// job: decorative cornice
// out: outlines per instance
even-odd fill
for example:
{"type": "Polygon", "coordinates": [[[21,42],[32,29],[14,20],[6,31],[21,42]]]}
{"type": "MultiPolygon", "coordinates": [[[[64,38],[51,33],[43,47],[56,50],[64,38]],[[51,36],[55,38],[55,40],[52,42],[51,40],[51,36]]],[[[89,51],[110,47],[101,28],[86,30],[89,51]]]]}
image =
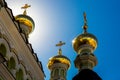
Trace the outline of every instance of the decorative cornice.
{"type": "Polygon", "coordinates": [[[0,0],[0,10],[2,6],[3,7],[7,7],[7,2],[6,4],[5,0],[0,0]]]}

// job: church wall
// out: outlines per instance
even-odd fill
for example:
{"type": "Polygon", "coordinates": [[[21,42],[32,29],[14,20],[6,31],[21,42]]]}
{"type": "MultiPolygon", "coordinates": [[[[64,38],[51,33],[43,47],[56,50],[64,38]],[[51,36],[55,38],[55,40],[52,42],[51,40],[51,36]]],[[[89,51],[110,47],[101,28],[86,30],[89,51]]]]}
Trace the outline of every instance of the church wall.
{"type": "MultiPolygon", "coordinates": [[[[37,80],[44,80],[44,74],[41,69],[38,63],[40,63],[36,61],[36,58],[32,55],[34,54],[32,50],[30,48],[29,43],[26,43],[24,39],[21,34],[23,34],[18,32],[20,31],[18,25],[15,24],[18,22],[13,21],[12,16],[8,8],[7,9],[3,7],[1,7],[0,10],[0,45],[2,44],[4,45],[6,49],[6,53],[4,57],[6,61],[4,63],[0,64],[1,66],[2,64],[4,69],[5,67],[7,71],[8,69],[9,74],[13,77],[11,78],[15,78],[20,77],[16,74],[23,74],[23,78],[24,80],[28,79],[31,80],[35,78],[37,80]],[[15,66],[13,66],[11,65],[11,61],[12,63],[13,61],[15,66]]],[[[4,79],[7,80],[11,80],[9,79],[4,79]]],[[[15,79],[10,79],[13,80],[15,79]]]]}

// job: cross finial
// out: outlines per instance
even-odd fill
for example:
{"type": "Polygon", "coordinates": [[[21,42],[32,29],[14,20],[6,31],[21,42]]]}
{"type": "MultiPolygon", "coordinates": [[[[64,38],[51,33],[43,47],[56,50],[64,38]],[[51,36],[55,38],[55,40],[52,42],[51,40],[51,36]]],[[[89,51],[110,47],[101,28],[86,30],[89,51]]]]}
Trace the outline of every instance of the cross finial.
{"type": "Polygon", "coordinates": [[[23,14],[26,15],[27,14],[26,10],[28,10],[26,9],[32,6],[30,5],[26,4],[22,7],[20,8],[25,10],[24,11],[23,14]]]}
{"type": "Polygon", "coordinates": [[[88,28],[87,24],[86,13],[85,12],[83,13],[84,19],[84,27],[83,25],[84,33],[88,32],[87,31],[87,27],[88,28]]]}
{"type": "Polygon", "coordinates": [[[58,47],[60,47],[58,51],[58,54],[61,55],[62,55],[62,53],[61,46],[65,45],[65,42],[59,41],[59,43],[55,45],[58,47]]]}

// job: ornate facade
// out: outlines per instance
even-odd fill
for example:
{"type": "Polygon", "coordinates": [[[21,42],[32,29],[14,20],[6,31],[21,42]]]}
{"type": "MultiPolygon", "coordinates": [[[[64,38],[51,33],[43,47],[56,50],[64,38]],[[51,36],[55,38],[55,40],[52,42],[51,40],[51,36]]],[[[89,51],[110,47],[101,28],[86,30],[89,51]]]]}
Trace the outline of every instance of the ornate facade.
{"type": "Polygon", "coordinates": [[[44,80],[44,78],[45,76],[43,71],[41,62],[38,59],[32,48],[32,47],[28,40],[28,34],[33,30],[34,24],[32,22],[32,18],[28,17],[30,16],[24,15],[22,14],[16,17],[16,18],[14,17],[10,8],[8,8],[6,2],[4,0],[0,0],[0,80],[44,80]],[[21,17],[23,19],[27,19],[27,21],[21,22],[20,21],[21,17]],[[30,24],[31,22],[31,25],[27,25],[27,23],[30,24]],[[29,31],[31,31],[30,32],[26,32],[29,31]]]}

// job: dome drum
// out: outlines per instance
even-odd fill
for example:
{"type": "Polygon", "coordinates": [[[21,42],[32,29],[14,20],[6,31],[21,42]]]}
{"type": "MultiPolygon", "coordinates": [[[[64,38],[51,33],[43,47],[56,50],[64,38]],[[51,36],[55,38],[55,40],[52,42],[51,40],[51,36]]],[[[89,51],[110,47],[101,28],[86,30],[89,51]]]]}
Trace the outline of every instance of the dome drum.
{"type": "Polygon", "coordinates": [[[93,47],[87,44],[83,44],[85,45],[82,45],[79,47],[78,54],[81,54],[83,52],[89,52],[93,53],[93,47]]]}
{"type": "Polygon", "coordinates": [[[98,65],[97,64],[97,60],[95,56],[89,55],[81,55],[83,56],[78,55],[75,60],[74,63],[75,63],[75,67],[79,69],[83,68],[81,69],[86,68],[92,69],[94,66],[98,65]]]}

